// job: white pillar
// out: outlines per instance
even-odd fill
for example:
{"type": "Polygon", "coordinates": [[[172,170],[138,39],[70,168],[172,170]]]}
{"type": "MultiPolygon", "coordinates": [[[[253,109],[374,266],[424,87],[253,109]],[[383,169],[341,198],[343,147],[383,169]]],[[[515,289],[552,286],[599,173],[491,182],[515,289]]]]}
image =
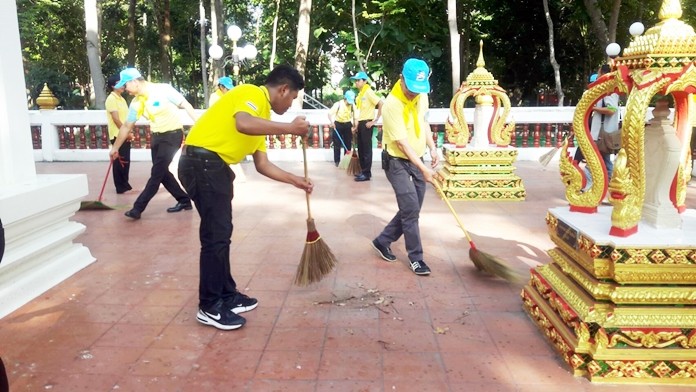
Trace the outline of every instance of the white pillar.
{"type": "Polygon", "coordinates": [[[3,56],[0,62],[0,188],[8,185],[34,181],[36,174],[33,157],[31,136],[27,106],[26,89],[23,69],[16,6],[15,1],[0,1],[0,52],[3,56]]]}
{"type": "Polygon", "coordinates": [[[2,0],[0,5],[0,52],[3,56],[0,62],[0,218],[4,226],[6,245],[5,253],[0,262],[0,319],[96,260],[87,248],[72,241],[85,230],[85,225],[69,220],[80,207],[80,200],[87,195],[87,183],[85,174],[37,175],[34,162],[29,118],[21,54],[16,5],[14,1],[2,0]]]}

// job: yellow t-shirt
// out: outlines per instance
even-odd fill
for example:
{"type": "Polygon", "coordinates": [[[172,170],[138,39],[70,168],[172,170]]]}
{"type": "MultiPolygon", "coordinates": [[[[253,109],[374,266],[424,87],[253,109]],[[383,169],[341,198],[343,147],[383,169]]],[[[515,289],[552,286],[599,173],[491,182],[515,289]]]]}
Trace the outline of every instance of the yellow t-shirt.
{"type": "Polygon", "coordinates": [[[215,103],[224,95],[221,90],[217,89],[211,96],[209,100],[209,104],[208,107],[211,107],[215,103]]]}
{"type": "Polygon", "coordinates": [[[331,107],[330,112],[336,122],[347,123],[352,122],[353,114],[353,105],[347,104],[345,100],[341,98],[341,100],[337,102],[331,107]]]}
{"type": "Polygon", "coordinates": [[[407,159],[407,157],[396,144],[396,140],[408,139],[408,143],[419,157],[425,153],[427,144],[427,128],[429,125],[425,120],[425,115],[428,110],[428,103],[427,94],[419,94],[415,99],[419,100],[417,103],[417,120],[409,113],[405,113],[406,105],[398,98],[394,94],[394,90],[386,98],[382,107],[383,129],[383,145],[391,156],[407,159]],[[419,122],[420,133],[417,136],[414,120],[419,122]]]}
{"type": "Polygon", "coordinates": [[[369,120],[373,120],[375,115],[375,108],[380,101],[380,97],[374,92],[370,86],[366,83],[362,88],[358,95],[356,99],[356,106],[359,112],[358,117],[359,121],[369,120]]]}
{"type": "Polygon", "coordinates": [[[110,93],[105,102],[105,107],[107,115],[108,128],[109,134],[109,140],[114,139],[118,134],[120,128],[116,125],[114,121],[111,113],[115,111],[118,112],[118,116],[122,123],[125,123],[126,117],[128,113],[128,105],[125,99],[120,95],[113,92],[110,93]]]}
{"type": "Polygon", "coordinates": [[[141,115],[149,119],[151,132],[158,133],[182,129],[183,125],[179,116],[179,106],[185,99],[181,93],[174,89],[171,85],[167,84],[152,83],[146,82],[147,84],[142,94],[136,96],[131,102],[126,122],[136,122],[141,115]]]}
{"type": "Polygon", "coordinates": [[[235,115],[240,112],[244,112],[256,117],[271,120],[271,110],[269,92],[265,86],[257,86],[249,84],[245,84],[236,87],[225,94],[199,118],[191,129],[186,139],[186,145],[201,147],[217,153],[227,164],[233,164],[242,161],[246,156],[258,151],[266,152],[266,135],[247,135],[237,131],[235,115]]]}

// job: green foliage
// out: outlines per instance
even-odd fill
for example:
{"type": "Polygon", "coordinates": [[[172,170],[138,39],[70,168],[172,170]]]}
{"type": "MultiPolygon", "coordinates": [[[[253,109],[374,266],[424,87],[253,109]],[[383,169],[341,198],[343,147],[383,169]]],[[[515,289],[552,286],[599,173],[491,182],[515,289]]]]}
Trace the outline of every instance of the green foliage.
{"type": "MultiPolygon", "coordinates": [[[[306,92],[330,104],[341,97],[328,88],[333,72],[343,73],[338,89],[352,87],[349,76],[362,69],[357,56],[368,60],[363,64],[378,91],[385,95],[398,77],[404,60],[409,57],[422,57],[431,67],[431,106],[447,107],[451,98],[451,67],[446,2],[439,0],[381,0],[355,1],[360,54],[355,43],[350,0],[314,0],[311,15],[311,33],[306,69],[306,92]],[[344,66],[332,71],[332,61],[344,66]]],[[[548,32],[541,2],[529,2],[498,0],[472,0],[458,3],[457,22],[461,34],[462,80],[475,68],[481,39],[487,68],[511,96],[514,105],[535,105],[538,91],[554,87],[553,71],[549,62],[548,32]]],[[[86,57],[83,0],[16,0],[28,88],[33,98],[47,81],[64,108],[82,108],[87,105],[84,95],[89,92],[90,74],[86,57]]],[[[554,27],[556,58],[560,65],[564,93],[571,104],[577,102],[586,86],[588,77],[605,59],[604,48],[599,47],[583,1],[550,0],[549,5],[554,27]]],[[[211,65],[201,63],[198,1],[170,0],[172,34],[168,55],[171,62],[172,83],[197,107],[203,106],[202,67],[211,65]]],[[[258,49],[257,58],[242,64],[241,79],[249,83],[263,83],[269,68],[276,0],[223,0],[225,28],[234,23],[244,31],[239,44],[253,43],[258,49]]],[[[100,0],[102,69],[106,78],[127,66],[128,0],[100,0]]],[[[162,49],[153,5],[165,2],[138,0],[136,14],[136,67],[153,81],[161,81],[160,54],[162,49]]],[[[299,1],[282,0],[278,20],[275,64],[294,64],[299,1]]],[[[616,41],[624,48],[630,43],[628,28],[634,21],[641,21],[648,27],[656,24],[661,0],[623,0],[618,24],[616,41]]],[[[685,23],[696,24],[696,0],[682,1],[685,23]]],[[[608,22],[612,2],[597,2],[608,22]]],[[[225,56],[230,55],[232,44],[222,31],[225,56]]],[[[232,74],[232,67],[229,63],[224,73],[232,74]]],[[[204,0],[208,18],[210,1],[204,0]]],[[[209,22],[205,27],[209,37],[211,28],[209,22]]]]}

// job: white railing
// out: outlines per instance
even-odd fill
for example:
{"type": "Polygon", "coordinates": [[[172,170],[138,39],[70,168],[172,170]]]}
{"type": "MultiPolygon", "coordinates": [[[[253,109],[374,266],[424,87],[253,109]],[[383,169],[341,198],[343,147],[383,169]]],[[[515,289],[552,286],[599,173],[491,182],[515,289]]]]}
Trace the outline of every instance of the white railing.
{"type": "MultiPolygon", "coordinates": [[[[93,134],[101,135],[106,129],[106,113],[102,110],[71,111],[67,110],[33,110],[29,112],[33,139],[35,161],[99,161],[108,159],[106,136],[100,138],[97,143],[90,146],[90,141],[73,141],[74,147],[69,149],[64,135],[85,138],[85,130],[92,126],[93,134]]],[[[551,148],[557,146],[570,131],[574,111],[575,107],[550,107],[516,107],[511,109],[511,118],[516,124],[516,131],[512,145],[519,148],[519,160],[534,160],[551,148]]],[[[315,130],[318,143],[309,151],[311,160],[332,160],[332,152],[325,137],[330,137],[328,111],[324,109],[289,111],[283,115],[273,115],[273,120],[290,121],[297,115],[304,115],[315,130]]],[[[281,148],[268,149],[271,159],[282,160],[294,160],[301,159],[301,154],[297,155],[297,149],[289,148],[287,143],[281,148]]],[[[428,121],[442,132],[449,116],[449,109],[437,108],[429,110],[428,121]]],[[[142,131],[142,147],[132,149],[131,160],[142,161],[150,160],[150,153],[146,146],[146,131],[142,131]]],[[[472,125],[474,108],[466,108],[464,112],[467,122],[472,125]]],[[[180,114],[184,126],[192,126],[192,122],[182,109],[180,114]]],[[[145,121],[139,121],[136,125],[143,129],[149,124],[145,121]]],[[[197,110],[198,115],[202,114],[203,110],[197,110]]]]}

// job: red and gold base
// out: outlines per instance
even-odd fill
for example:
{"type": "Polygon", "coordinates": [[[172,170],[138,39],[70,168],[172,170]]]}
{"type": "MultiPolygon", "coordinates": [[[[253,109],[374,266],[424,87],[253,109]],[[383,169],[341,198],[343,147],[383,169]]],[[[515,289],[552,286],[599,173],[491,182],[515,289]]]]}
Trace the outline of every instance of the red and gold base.
{"type": "Polygon", "coordinates": [[[521,293],[525,310],[577,376],[585,376],[593,382],[636,384],[663,384],[696,385],[696,238],[690,230],[696,227],[696,215],[691,211],[687,214],[681,236],[676,233],[656,235],[648,228],[641,228],[640,238],[616,239],[605,234],[610,226],[610,208],[603,208],[594,216],[568,212],[567,207],[549,210],[546,221],[550,236],[557,247],[548,252],[552,262],[532,270],[530,280],[521,293]]]}

